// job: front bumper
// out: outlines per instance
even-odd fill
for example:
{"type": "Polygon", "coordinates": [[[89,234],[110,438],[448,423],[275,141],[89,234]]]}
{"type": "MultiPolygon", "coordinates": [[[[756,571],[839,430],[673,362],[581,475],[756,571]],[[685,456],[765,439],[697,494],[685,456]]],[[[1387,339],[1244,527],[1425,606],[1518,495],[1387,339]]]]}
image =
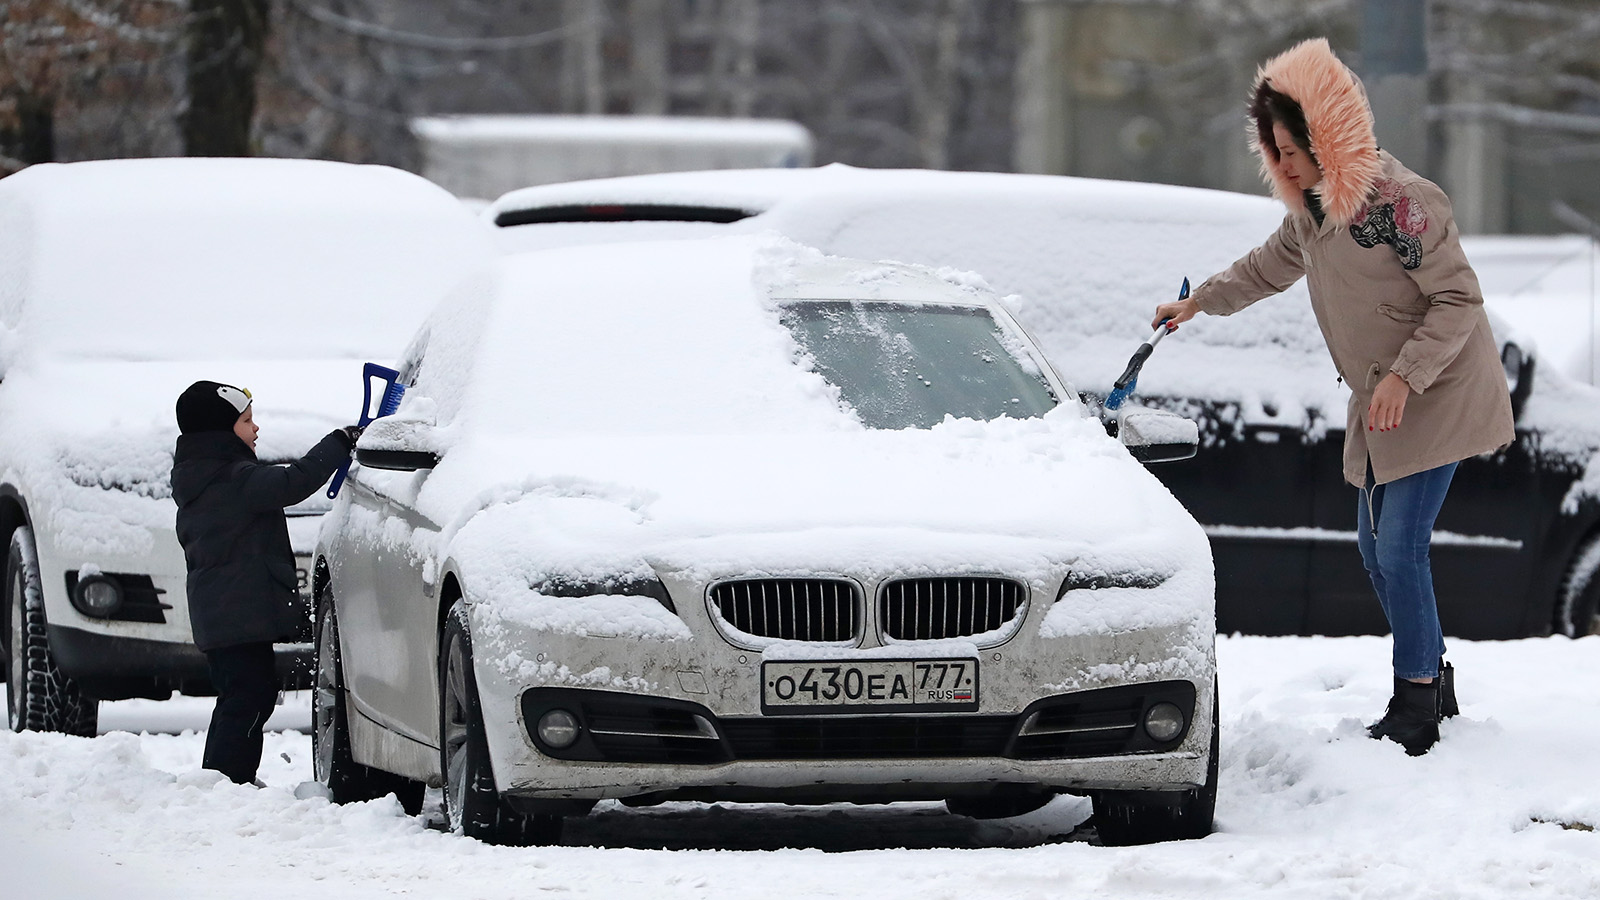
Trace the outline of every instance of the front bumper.
{"type": "MultiPolygon", "coordinates": [[[[46,626],[51,652],[62,673],[75,680],[86,695],[99,699],[116,700],[135,698],[165,699],[174,691],[193,696],[215,696],[205,655],[192,644],[131,638],[51,624],[46,626]]],[[[275,644],[276,669],[283,690],[304,690],[312,686],[314,654],[312,646],[303,644],[275,644]]]]}
{"type": "Polygon", "coordinates": [[[1001,647],[898,645],[896,656],[979,658],[983,671],[979,708],[971,713],[762,715],[761,652],[734,647],[714,637],[660,641],[518,630],[498,621],[474,634],[475,671],[498,790],[523,801],[584,801],[610,798],[806,802],[942,799],[1016,790],[1082,792],[1105,790],[1186,792],[1205,781],[1215,701],[1213,635],[1206,623],[1186,623],[1122,632],[1046,638],[1027,628],[1001,647]],[[1081,730],[1070,748],[1024,734],[1037,713],[1084,703],[1133,710],[1133,717],[1173,694],[1181,698],[1187,720],[1181,737],[1158,747],[1123,735],[1097,744],[1093,732],[1081,730]],[[598,746],[592,734],[565,752],[542,745],[534,733],[543,710],[573,707],[587,729],[615,732],[598,746]],[[618,714],[631,703],[635,715],[618,714]]]}

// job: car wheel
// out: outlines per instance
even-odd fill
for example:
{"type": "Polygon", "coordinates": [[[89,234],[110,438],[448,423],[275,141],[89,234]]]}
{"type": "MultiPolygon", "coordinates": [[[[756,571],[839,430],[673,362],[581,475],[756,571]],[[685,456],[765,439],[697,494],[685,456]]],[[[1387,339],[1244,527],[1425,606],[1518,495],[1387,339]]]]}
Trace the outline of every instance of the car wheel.
{"type": "Polygon", "coordinates": [[[421,812],[424,790],[423,783],[354,762],[351,750],[337,621],[331,591],[325,587],[318,591],[318,605],[315,626],[316,666],[313,695],[313,765],[316,780],[326,786],[334,803],[360,802],[394,794],[408,815],[417,815],[421,812]]]}
{"type": "Polygon", "coordinates": [[[1600,634],[1600,534],[1586,539],[1580,546],[1563,581],[1560,613],[1556,627],[1572,637],[1577,638],[1600,634]]]}
{"type": "Polygon", "coordinates": [[[447,615],[440,655],[441,768],[444,774],[443,806],[449,829],[490,844],[540,845],[558,842],[563,818],[556,815],[525,815],[511,808],[496,789],[472,662],[472,649],[464,602],[457,601],[447,615]]]}
{"type": "Polygon", "coordinates": [[[1173,801],[1170,794],[1155,794],[1140,792],[1104,792],[1093,797],[1093,818],[1101,843],[1106,846],[1128,846],[1166,841],[1204,838],[1212,832],[1217,791],[1220,748],[1218,703],[1214,689],[1213,724],[1205,784],[1173,801]]]}
{"type": "Polygon", "coordinates": [[[98,729],[98,700],[84,695],[74,680],[59,671],[49,647],[40,572],[31,528],[19,527],[12,533],[6,569],[7,648],[7,695],[8,723],[12,731],[56,732],[87,737],[95,736],[98,729]]]}

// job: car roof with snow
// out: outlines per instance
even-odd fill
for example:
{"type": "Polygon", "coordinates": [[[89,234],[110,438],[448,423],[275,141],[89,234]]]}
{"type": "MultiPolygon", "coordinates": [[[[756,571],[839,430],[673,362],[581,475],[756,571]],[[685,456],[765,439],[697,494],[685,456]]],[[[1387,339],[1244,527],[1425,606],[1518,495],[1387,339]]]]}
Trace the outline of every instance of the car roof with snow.
{"type": "Polygon", "coordinates": [[[757,431],[849,427],[831,391],[818,375],[795,363],[799,348],[781,322],[777,304],[784,298],[875,300],[994,307],[999,298],[956,272],[940,272],[914,266],[831,258],[778,236],[746,235],[724,239],[603,244],[510,255],[468,282],[437,308],[408,358],[422,353],[415,392],[432,398],[429,413],[442,423],[461,416],[498,431],[656,433],[757,431]]]}
{"type": "MultiPolygon", "coordinates": [[[[1283,219],[1283,207],[1266,198],[1203,189],[1056,176],[857,169],[836,165],[817,169],[680,173],[544,186],[513,192],[496,201],[485,215],[504,224],[520,221],[544,210],[660,205],[748,213],[732,223],[572,221],[500,227],[504,248],[622,239],[673,233],[703,235],[774,230],[831,254],[970,270],[1007,299],[1062,375],[1079,390],[1103,393],[1120,372],[1132,350],[1149,334],[1149,318],[1158,302],[1173,299],[1184,276],[1197,280],[1225,267],[1269,235],[1283,219]]],[[[1304,292],[1297,284],[1285,302],[1259,304],[1225,322],[1200,320],[1185,326],[1147,367],[1139,385],[1146,394],[1197,397],[1236,405],[1254,415],[1267,408],[1291,422],[1305,419],[1308,409],[1341,409],[1344,402],[1304,292]],[[1241,349],[1265,358],[1253,366],[1239,366],[1241,349]],[[1273,378],[1258,375],[1270,366],[1273,378]]]]}
{"type": "Polygon", "coordinates": [[[394,359],[441,295],[494,255],[489,230],[445,191],[414,175],[387,167],[304,160],[250,159],[144,159],[37,165],[0,182],[0,367],[6,388],[0,413],[10,424],[27,417],[31,434],[89,434],[101,441],[141,434],[152,452],[168,452],[176,429],[171,405],[186,385],[203,378],[242,385],[255,391],[263,459],[296,457],[327,428],[354,419],[361,399],[360,361],[394,359]]]}

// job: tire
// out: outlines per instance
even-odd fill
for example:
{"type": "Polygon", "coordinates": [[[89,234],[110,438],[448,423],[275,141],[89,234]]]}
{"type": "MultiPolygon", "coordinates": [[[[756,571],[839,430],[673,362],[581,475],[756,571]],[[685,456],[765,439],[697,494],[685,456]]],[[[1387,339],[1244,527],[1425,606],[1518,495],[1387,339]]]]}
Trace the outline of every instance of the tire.
{"type": "Polygon", "coordinates": [[[1139,792],[1104,792],[1093,797],[1093,817],[1101,843],[1106,846],[1128,846],[1178,840],[1200,839],[1209,835],[1213,828],[1220,754],[1218,699],[1214,688],[1212,733],[1205,784],[1183,795],[1175,804],[1168,795],[1152,795],[1139,792]]]}
{"type": "Polygon", "coordinates": [[[6,568],[6,619],[7,701],[8,723],[12,731],[54,732],[87,737],[98,734],[98,700],[83,694],[74,680],[61,673],[50,651],[39,565],[31,527],[17,527],[11,538],[6,568]]]}
{"type": "Polygon", "coordinates": [[[423,783],[354,762],[351,750],[337,621],[331,591],[325,588],[318,592],[315,628],[316,666],[313,689],[313,758],[315,779],[327,787],[333,802],[341,804],[371,800],[394,794],[408,815],[420,815],[424,791],[423,783]]]}
{"type": "Polygon", "coordinates": [[[444,774],[443,807],[449,830],[486,843],[521,846],[553,844],[560,840],[563,818],[557,815],[524,815],[511,808],[496,789],[473,667],[471,643],[464,602],[457,601],[448,613],[440,646],[440,702],[441,770],[444,774]]]}
{"type": "Polygon", "coordinates": [[[1578,638],[1600,634],[1600,533],[1587,538],[1581,543],[1563,580],[1556,628],[1571,637],[1578,638]]]}

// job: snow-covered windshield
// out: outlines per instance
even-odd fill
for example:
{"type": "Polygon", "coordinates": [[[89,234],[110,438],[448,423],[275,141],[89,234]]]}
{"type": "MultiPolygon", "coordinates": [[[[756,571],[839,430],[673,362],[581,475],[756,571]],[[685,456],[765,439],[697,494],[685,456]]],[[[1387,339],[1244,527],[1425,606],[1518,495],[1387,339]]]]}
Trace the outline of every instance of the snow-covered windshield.
{"type": "Polygon", "coordinates": [[[949,416],[987,421],[1004,416],[1024,418],[1041,416],[1057,403],[1036,366],[983,307],[882,302],[829,300],[785,302],[781,317],[820,374],[835,387],[868,427],[882,429],[931,428],[949,416]]]}

